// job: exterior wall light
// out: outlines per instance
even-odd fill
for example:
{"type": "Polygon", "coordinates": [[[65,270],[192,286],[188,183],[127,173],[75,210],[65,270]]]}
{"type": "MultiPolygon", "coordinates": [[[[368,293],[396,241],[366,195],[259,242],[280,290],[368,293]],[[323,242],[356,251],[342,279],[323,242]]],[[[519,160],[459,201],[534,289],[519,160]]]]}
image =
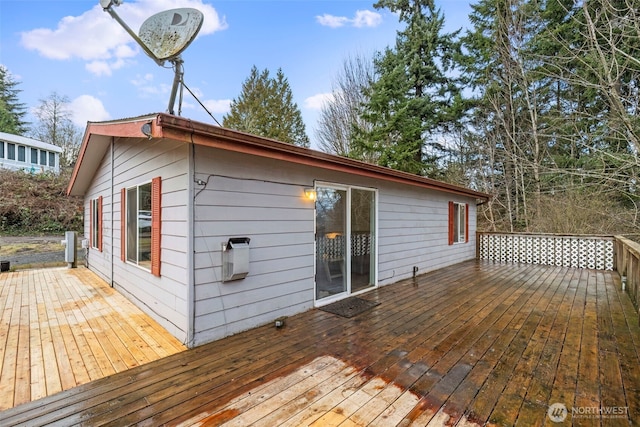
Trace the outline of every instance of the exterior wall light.
{"type": "Polygon", "coordinates": [[[305,188],[304,191],[305,197],[310,200],[315,200],[316,198],[316,192],[315,188],[305,188]]]}

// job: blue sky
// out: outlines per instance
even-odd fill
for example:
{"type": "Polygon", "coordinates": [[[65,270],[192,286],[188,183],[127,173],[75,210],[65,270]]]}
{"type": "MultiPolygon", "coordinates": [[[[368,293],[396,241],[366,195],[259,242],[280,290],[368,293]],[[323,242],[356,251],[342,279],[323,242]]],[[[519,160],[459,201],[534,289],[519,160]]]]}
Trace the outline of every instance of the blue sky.
{"type": "MultiPolygon", "coordinates": [[[[372,1],[346,0],[218,0],[125,0],[115,10],[136,33],[144,20],[157,12],[180,7],[192,7],[204,12],[204,24],[198,36],[183,54],[186,83],[221,123],[231,100],[240,94],[242,85],[254,64],[260,70],[267,68],[273,76],[280,67],[290,83],[295,100],[302,113],[308,136],[314,141],[318,115],[323,101],[330,95],[332,82],[348,55],[360,54],[370,57],[376,52],[394,44],[398,24],[397,17],[386,10],[374,10],[372,1]]],[[[103,11],[97,0],[0,0],[0,61],[20,83],[20,100],[31,109],[54,91],[68,97],[76,124],[83,129],[87,121],[101,121],[166,111],[174,72],[155,64],[109,14],[103,11]]],[[[467,26],[470,0],[441,0],[436,2],[445,15],[447,31],[467,26]]],[[[214,122],[186,91],[181,111],[183,116],[208,123],[214,122]]]]}

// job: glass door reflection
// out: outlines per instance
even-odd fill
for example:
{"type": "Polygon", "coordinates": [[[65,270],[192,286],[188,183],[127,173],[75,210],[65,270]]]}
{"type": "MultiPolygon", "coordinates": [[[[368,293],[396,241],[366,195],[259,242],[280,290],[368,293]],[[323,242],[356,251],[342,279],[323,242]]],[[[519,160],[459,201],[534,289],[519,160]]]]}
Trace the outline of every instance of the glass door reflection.
{"type": "Polygon", "coordinates": [[[347,251],[347,189],[319,187],[316,190],[316,252],[317,256],[316,265],[316,299],[318,300],[342,294],[347,292],[347,273],[346,269],[347,251]]]}
{"type": "Polygon", "coordinates": [[[351,269],[350,293],[354,293],[375,286],[374,275],[375,277],[375,192],[370,190],[352,189],[351,193],[350,213],[351,269]]]}

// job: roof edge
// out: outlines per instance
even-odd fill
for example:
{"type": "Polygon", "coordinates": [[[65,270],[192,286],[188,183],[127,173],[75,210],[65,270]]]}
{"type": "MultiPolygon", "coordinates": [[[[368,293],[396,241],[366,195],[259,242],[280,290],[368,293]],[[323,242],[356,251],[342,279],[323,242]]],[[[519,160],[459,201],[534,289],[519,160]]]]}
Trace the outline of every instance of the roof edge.
{"type": "Polygon", "coordinates": [[[159,129],[154,132],[159,135],[168,136],[203,145],[216,146],[232,151],[243,152],[294,161],[305,164],[322,167],[333,166],[328,168],[346,172],[363,171],[359,175],[381,178],[385,176],[389,180],[477,198],[483,200],[488,200],[493,196],[489,194],[464,187],[409,173],[349,158],[306,148],[226,128],[206,124],[181,117],[162,113],[158,113],[156,124],[159,129]],[[221,141],[227,141],[233,144],[214,144],[208,143],[202,138],[195,138],[191,135],[203,137],[215,138],[221,141]]]}

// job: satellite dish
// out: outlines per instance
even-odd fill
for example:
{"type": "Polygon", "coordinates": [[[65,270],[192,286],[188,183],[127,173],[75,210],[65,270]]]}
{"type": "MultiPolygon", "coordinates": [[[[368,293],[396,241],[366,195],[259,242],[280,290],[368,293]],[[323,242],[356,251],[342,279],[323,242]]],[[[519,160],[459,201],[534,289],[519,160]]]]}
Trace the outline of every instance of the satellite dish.
{"type": "MultiPolygon", "coordinates": [[[[196,9],[188,8],[181,8],[161,12],[148,18],[141,26],[139,37],[131,29],[119,16],[112,7],[121,5],[124,0],[100,0],[101,7],[113,17],[132,37],[140,46],[158,65],[163,66],[166,60],[172,63],[174,70],[174,79],[169,102],[168,110],[170,114],[174,114],[174,106],[179,86],[184,86],[183,79],[183,62],[180,55],[193,40],[201,28],[204,18],[203,14],[196,9]]],[[[178,115],[181,113],[182,93],[181,88],[178,115]]]]}
{"type": "Polygon", "coordinates": [[[139,30],[139,37],[142,41],[154,55],[154,59],[162,61],[174,58],[181,54],[195,38],[203,23],[204,16],[199,10],[191,8],[181,8],[164,11],[156,14],[144,21],[139,30]]]}

